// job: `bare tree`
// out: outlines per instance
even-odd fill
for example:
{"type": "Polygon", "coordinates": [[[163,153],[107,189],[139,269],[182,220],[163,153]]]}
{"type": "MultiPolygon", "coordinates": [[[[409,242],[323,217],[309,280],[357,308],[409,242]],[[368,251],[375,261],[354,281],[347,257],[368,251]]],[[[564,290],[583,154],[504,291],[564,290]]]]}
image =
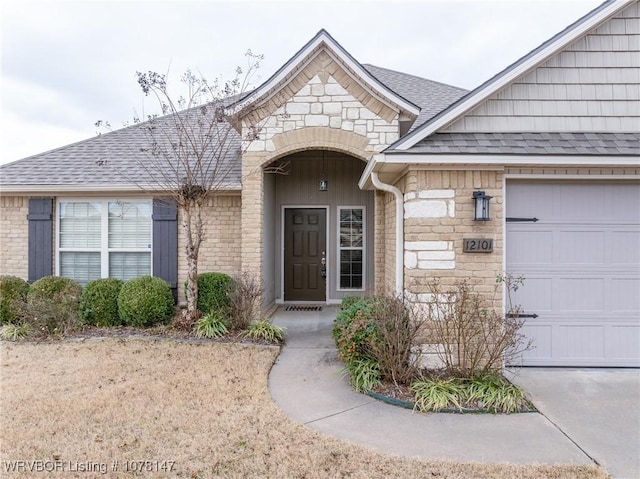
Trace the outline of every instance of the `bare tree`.
{"type": "MultiPolygon", "coordinates": [[[[144,95],[153,97],[161,111],[161,115],[148,115],[143,123],[139,117],[134,118],[134,122],[144,133],[145,141],[144,145],[135,145],[137,166],[144,171],[145,181],[136,180],[136,184],[143,190],[162,194],[175,200],[181,214],[185,243],[184,252],[188,268],[186,292],[187,305],[183,313],[183,323],[189,327],[198,317],[197,305],[198,291],[197,278],[200,249],[205,237],[205,220],[202,209],[207,199],[215,192],[236,185],[231,183],[240,176],[239,156],[253,138],[242,138],[225,115],[225,109],[239,99],[248,91],[252,79],[263,57],[247,51],[247,69],[237,67],[233,80],[224,82],[220,80],[209,82],[204,77],[189,70],[180,78],[187,92],[177,98],[170,92],[166,75],[151,71],[146,73],[137,72],[137,81],[144,95]]],[[[109,124],[100,121],[95,125],[109,128],[109,124]]]]}

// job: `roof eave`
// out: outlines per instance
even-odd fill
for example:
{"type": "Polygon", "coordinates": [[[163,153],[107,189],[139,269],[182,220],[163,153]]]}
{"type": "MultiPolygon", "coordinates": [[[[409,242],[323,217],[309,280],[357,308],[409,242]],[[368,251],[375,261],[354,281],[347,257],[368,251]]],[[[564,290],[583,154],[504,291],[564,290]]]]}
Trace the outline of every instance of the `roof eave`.
{"type": "MultiPolygon", "coordinates": [[[[98,184],[94,185],[0,185],[0,195],[41,195],[55,196],[59,194],[74,193],[102,193],[106,194],[115,193],[147,193],[151,195],[164,194],[170,194],[170,191],[160,188],[156,185],[116,184],[98,184]]],[[[213,191],[212,193],[233,193],[240,192],[243,188],[239,185],[230,185],[213,191]]]]}
{"type": "Polygon", "coordinates": [[[395,181],[405,170],[413,168],[441,168],[496,168],[501,169],[511,167],[573,167],[638,168],[638,155],[550,155],[476,154],[436,154],[414,153],[379,154],[369,161],[359,181],[359,187],[364,190],[374,188],[371,179],[371,173],[375,171],[380,174],[383,181],[395,181]]]}

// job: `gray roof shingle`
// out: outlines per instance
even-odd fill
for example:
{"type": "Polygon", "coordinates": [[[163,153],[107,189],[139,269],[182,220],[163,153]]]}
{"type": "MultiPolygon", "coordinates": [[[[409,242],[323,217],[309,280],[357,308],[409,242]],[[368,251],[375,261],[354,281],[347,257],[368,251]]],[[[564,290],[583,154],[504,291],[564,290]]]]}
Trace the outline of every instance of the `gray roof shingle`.
{"type": "MultiPolygon", "coordinates": [[[[62,187],[76,187],[86,189],[105,186],[122,187],[150,184],[150,176],[161,179],[163,172],[149,166],[151,160],[148,154],[141,150],[150,148],[151,141],[145,130],[149,123],[144,122],[26,158],[0,166],[0,188],[10,186],[50,186],[54,189],[62,187]]],[[[466,93],[465,90],[414,76],[370,65],[363,65],[369,72],[389,88],[421,108],[420,114],[413,127],[426,120],[466,93]]],[[[224,165],[225,177],[219,188],[229,190],[241,188],[241,138],[226,122],[226,129],[231,137],[225,143],[224,165]]],[[[238,99],[237,95],[224,103],[229,104],[238,99]]],[[[168,118],[164,117],[155,121],[167,123],[168,118]]],[[[168,176],[175,178],[175,174],[168,172],[168,176]]],[[[171,168],[167,163],[162,168],[171,168]]]]}
{"type": "Polygon", "coordinates": [[[366,70],[389,88],[421,108],[419,116],[412,126],[410,131],[418,127],[468,93],[467,90],[416,76],[368,64],[362,65],[366,70]]]}
{"type": "MultiPolygon", "coordinates": [[[[13,162],[0,167],[0,189],[4,186],[40,186],[45,185],[56,186],[96,187],[108,185],[120,187],[143,185],[153,188],[159,184],[166,184],[163,175],[175,181],[177,176],[170,163],[152,155],[150,151],[153,141],[157,141],[162,135],[150,136],[147,130],[152,123],[144,122],[13,162]]],[[[241,170],[239,161],[241,144],[240,135],[226,122],[221,124],[220,141],[213,141],[212,145],[220,149],[222,160],[218,169],[220,180],[218,189],[240,189],[241,170]]],[[[160,131],[170,125],[169,116],[155,120],[156,131],[160,131]]],[[[165,131],[171,131],[171,143],[177,143],[175,132],[170,126],[165,131]]],[[[200,134],[196,122],[192,122],[197,136],[200,134]]],[[[180,114],[184,116],[190,115],[188,111],[180,114]]],[[[171,147],[168,139],[164,145],[171,147]]]]}
{"type": "Polygon", "coordinates": [[[462,133],[436,133],[421,141],[405,153],[440,154],[511,154],[534,155],[601,155],[636,156],[640,155],[640,133],[603,133],[547,132],[538,133],[534,132],[524,133],[462,133]]]}

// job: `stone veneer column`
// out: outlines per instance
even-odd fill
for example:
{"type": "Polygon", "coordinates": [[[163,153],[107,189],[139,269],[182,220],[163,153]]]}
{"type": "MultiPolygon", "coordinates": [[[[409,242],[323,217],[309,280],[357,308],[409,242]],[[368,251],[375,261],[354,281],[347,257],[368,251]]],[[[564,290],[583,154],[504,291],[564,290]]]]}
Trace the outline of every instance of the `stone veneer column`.
{"type": "Polygon", "coordinates": [[[241,236],[237,239],[242,243],[241,263],[242,271],[249,274],[262,281],[262,272],[263,244],[262,240],[263,228],[263,186],[264,182],[262,164],[265,155],[255,152],[248,152],[243,155],[242,176],[241,236]]]}

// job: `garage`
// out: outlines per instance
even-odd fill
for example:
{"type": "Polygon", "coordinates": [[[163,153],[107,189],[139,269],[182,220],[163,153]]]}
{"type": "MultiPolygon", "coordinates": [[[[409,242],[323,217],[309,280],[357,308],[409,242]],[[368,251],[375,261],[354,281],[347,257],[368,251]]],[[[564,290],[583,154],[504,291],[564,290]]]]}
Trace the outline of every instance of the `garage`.
{"type": "Polygon", "coordinates": [[[524,334],[534,340],[534,349],[525,353],[518,363],[530,366],[565,366],[640,367],[640,181],[539,181],[507,180],[505,204],[506,218],[506,269],[511,274],[524,277],[524,286],[512,295],[513,303],[521,306],[525,318],[524,334]]]}

